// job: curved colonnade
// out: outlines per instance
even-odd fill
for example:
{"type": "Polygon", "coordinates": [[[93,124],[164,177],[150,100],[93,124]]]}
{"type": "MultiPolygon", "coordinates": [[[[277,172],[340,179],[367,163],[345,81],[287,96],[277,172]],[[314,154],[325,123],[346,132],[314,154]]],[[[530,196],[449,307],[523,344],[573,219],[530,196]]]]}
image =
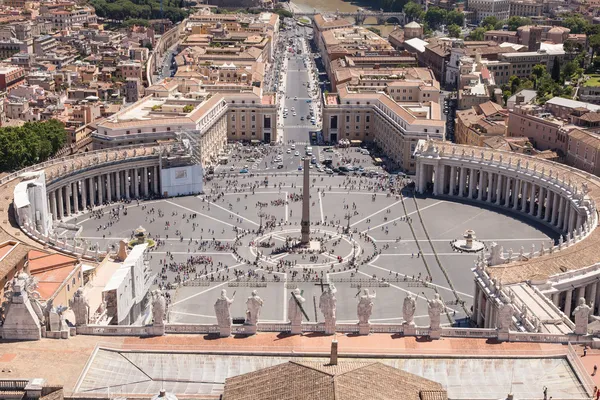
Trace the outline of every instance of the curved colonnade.
{"type": "Polygon", "coordinates": [[[481,258],[475,271],[475,289],[472,319],[479,327],[492,328],[497,327],[497,311],[502,305],[501,301],[494,308],[489,300],[499,298],[503,285],[527,282],[544,295],[567,316],[571,315],[577,299],[583,297],[593,305],[594,314],[600,313],[600,253],[597,249],[600,241],[600,231],[596,229],[598,218],[596,203],[600,197],[600,178],[561,164],[515,153],[430,141],[419,141],[415,153],[417,164],[416,191],[452,200],[473,202],[509,211],[542,224],[557,232],[559,240],[548,244],[543,242],[526,252],[507,251],[494,243],[485,259],[481,258]]]}
{"type": "Polygon", "coordinates": [[[34,224],[27,220],[21,221],[15,216],[16,224],[11,224],[11,216],[6,213],[11,209],[15,187],[34,172],[44,171],[48,208],[56,225],[61,219],[113,201],[144,198],[160,194],[160,151],[169,151],[173,146],[165,144],[145,146],[136,145],[114,149],[99,150],[51,160],[22,170],[4,177],[0,181],[0,191],[3,195],[0,200],[0,212],[5,213],[2,223],[2,229],[15,239],[23,241],[30,245],[45,246],[70,254],[96,260],[106,255],[106,250],[101,250],[96,246],[92,252],[87,243],[77,240],[62,240],[55,234],[45,234],[39,231],[34,224]],[[33,241],[21,238],[19,227],[33,241]]]}

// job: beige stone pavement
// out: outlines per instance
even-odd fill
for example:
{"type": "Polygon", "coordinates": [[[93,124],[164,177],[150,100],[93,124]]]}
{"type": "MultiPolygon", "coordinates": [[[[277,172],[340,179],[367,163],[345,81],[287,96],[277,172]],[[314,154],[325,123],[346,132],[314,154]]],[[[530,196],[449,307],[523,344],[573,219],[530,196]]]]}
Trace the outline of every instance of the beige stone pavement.
{"type": "MultiPolygon", "coordinates": [[[[95,348],[99,346],[119,349],[202,352],[212,351],[250,353],[328,353],[333,336],[312,335],[294,336],[279,335],[274,333],[260,333],[251,337],[214,338],[202,335],[171,335],[150,338],[93,336],[78,336],[65,340],[44,339],[32,342],[12,342],[0,341],[0,378],[45,378],[49,384],[63,384],[67,394],[72,392],[84,368],[95,348]]],[[[490,342],[483,339],[466,339],[450,338],[434,341],[429,341],[411,337],[402,337],[386,334],[372,334],[368,336],[350,336],[339,334],[334,337],[338,340],[340,355],[349,354],[413,355],[494,356],[548,356],[565,354],[568,347],[558,344],[522,343],[500,343],[490,342]]],[[[594,353],[588,352],[588,356],[583,358],[586,364],[597,362],[600,366],[600,352],[594,353]]]]}

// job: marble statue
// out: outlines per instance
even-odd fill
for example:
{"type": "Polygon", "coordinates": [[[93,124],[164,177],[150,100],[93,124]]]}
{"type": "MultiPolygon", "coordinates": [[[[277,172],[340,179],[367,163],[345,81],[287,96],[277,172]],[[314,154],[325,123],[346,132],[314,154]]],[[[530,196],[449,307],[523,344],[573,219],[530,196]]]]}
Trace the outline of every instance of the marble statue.
{"type": "Polygon", "coordinates": [[[542,242],[540,246],[540,248],[539,255],[542,256],[545,254],[545,244],[542,242]]]}
{"type": "Polygon", "coordinates": [[[413,326],[415,325],[414,320],[414,315],[416,308],[416,303],[415,298],[409,294],[404,298],[403,305],[403,314],[404,324],[408,325],[413,326]]]}
{"type": "Polygon", "coordinates": [[[335,334],[336,310],[336,305],[337,301],[335,295],[337,290],[333,284],[329,284],[329,287],[321,295],[319,301],[319,308],[323,315],[325,320],[325,326],[327,334],[335,334]]]}
{"type": "Polygon", "coordinates": [[[70,302],[70,306],[75,316],[75,324],[78,326],[87,325],[89,322],[89,313],[90,309],[89,302],[87,298],[83,292],[83,288],[78,288],[74,295],[73,299],[70,302]]]}
{"type": "Polygon", "coordinates": [[[359,323],[363,325],[365,324],[369,324],[369,319],[372,313],[374,303],[372,299],[376,298],[376,293],[370,294],[368,288],[363,289],[363,293],[360,297],[357,307],[357,312],[359,323]]]}
{"type": "MultiPolygon", "coordinates": [[[[223,336],[223,329],[228,330],[230,333],[232,321],[230,313],[230,307],[234,300],[235,296],[230,299],[227,297],[227,293],[225,289],[222,289],[220,296],[215,303],[214,307],[216,315],[218,325],[221,330],[221,336],[223,336]]],[[[228,334],[225,336],[229,336],[229,332],[228,334]]]]}
{"type": "Polygon", "coordinates": [[[151,292],[152,303],[153,325],[161,326],[164,325],[164,321],[167,307],[166,300],[164,295],[160,289],[157,289],[151,292]]]}
{"type": "Polygon", "coordinates": [[[428,312],[430,320],[430,330],[440,330],[440,316],[445,307],[444,303],[442,302],[438,293],[436,293],[433,299],[428,301],[428,312]]]}
{"type": "Polygon", "coordinates": [[[258,295],[256,290],[253,290],[250,297],[247,298],[246,304],[247,308],[246,315],[245,324],[253,325],[257,324],[261,309],[264,303],[264,302],[258,295]]]}
{"type": "Polygon", "coordinates": [[[581,297],[578,305],[573,312],[573,314],[575,321],[575,328],[574,333],[580,335],[586,335],[587,333],[588,320],[591,309],[592,308],[585,303],[585,298],[581,297]]]}
{"type": "Polygon", "coordinates": [[[301,305],[306,301],[301,295],[301,290],[297,288],[292,291],[292,293],[288,302],[288,316],[289,320],[292,325],[301,325],[303,313],[302,315],[301,305]]]}
{"type": "Polygon", "coordinates": [[[505,303],[501,308],[499,312],[498,321],[498,327],[501,332],[508,332],[512,324],[512,318],[515,311],[514,306],[510,303],[505,303]]]}

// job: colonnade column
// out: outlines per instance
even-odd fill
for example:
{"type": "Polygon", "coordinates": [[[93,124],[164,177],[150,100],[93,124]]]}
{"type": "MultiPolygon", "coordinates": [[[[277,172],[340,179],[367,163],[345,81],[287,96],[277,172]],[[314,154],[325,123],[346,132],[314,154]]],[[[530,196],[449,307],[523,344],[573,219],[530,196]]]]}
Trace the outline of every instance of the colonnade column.
{"type": "Polygon", "coordinates": [[[476,178],[477,180],[476,174],[476,170],[472,168],[469,171],[469,180],[468,184],[469,184],[468,196],[471,200],[473,198],[474,190],[476,186],[476,178]]]}
{"type": "Polygon", "coordinates": [[[99,175],[97,178],[98,182],[98,199],[99,205],[102,205],[104,202],[104,182],[103,175],[99,175]]]}
{"type": "Polygon", "coordinates": [[[67,184],[65,187],[65,196],[66,214],[65,214],[68,218],[71,214],[71,199],[70,201],[71,193],[71,184],[67,184]]]}
{"type": "Polygon", "coordinates": [[[149,193],[148,192],[148,171],[147,167],[143,167],[142,169],[143,175],[143,195],[144,197],[148,197],[149,193]]]}
{"type": "Polygon", "coordinates": [[[502,188],[503,176],[499,174],[496,174],[496,187],[495,191],[496,195],[496,199],[495,203],[496,205],[500,205],[501,204],[502,192],[502,188]]]}
{"type": "Polygon", "coordinates": [[[75,214],[79,212],[79,182],[77,181],[73,183],[73,200],[75,214]]]}
{"type": "Polygon", "coordinates": [[[106,183],[107,191],[107,201],[109,201],[109,202],[113,200],[112,186],[111,183],[111,173],[107,173],[106,175],[106,179],[107,185],[106,183]]]}
{"type": "Polygon", "coordinates": [[[483,170],[479,170],[479,178],[477,198],[480,202],[482,200],[483,192],[483,184],[484,172],[483,170]]]}
{"type": "Polygon", "coordinates": [[[139,187],[139,183],[138,170],[139,169],[135,168],[133,170],[133,176],[134,188],[135,198],[139,198],[139,192],[140,194],[139,187]]]}
{"type": "Polygon", "coordinates": [[[555,192],[553,192],[552,198],[553,196],[552,214],[551,225],[557,225],[560,212],[560,206],[559,204],[560,200],[560,196],[555,192]]]}
{"type": "Polygon", "coordinates": [[[50,204],[51,210],[53,217],[56,221],[57,217],[57,206],[56,201],[57,203],[56,195],[56,191],[52,191],[50,195],[50,204]]]}
{"type": "Polygon", "coordinates": [[[562,224],[562,228],[563,230],[568,232],[568,226],[571,208],[570,206],[570,202],[567,200],[565,200],[564,208],[564,212],[562,224]]]}
{"type": "Polygon", "coordinates": [[[488,171],[488,176],[487,193],[487,197],[486,201],[490,203],[491,203],[492,199],[493,185],[493,173],[489,172],[488,171]]]}
{"type": "Polygon", "coordinates": [[[125,196],[128,201],[130,198],[130,185],[129,181],[130,177],[130,174],[128,169],[127,168],[124,172],[125,176],[124,182],[125,186],[125,196]]]}
{"type": "Polygon", "coordinates": [[[449,195],[452,196],[454,195],[454,191],[456,184],[456,168],[455,166],[451,166],[450,172],[449,187],[449,195]]]}
{"type": "Polygon", "coordinates": [[[572,294],[573,290],[570,290],[570,289],[566,291],[565,305],[563,310],[566,315],[570,318],[571,305],[572,301],[572,294]]]}
{"type": "Polygon", "coordinates": [[[61,187],[57,190],[58,194],[57,196],[58,198],[58,219],[62,219],[64,211],[63,194],[63,188],[61,187]]]}
{"type": "Polygon", "coordinates": [[[116,199],[119,200],[121,199],[121,181],[120,177],[121,171],[116,171],[115,174],[115,183],[116,195],[116,199]]]}
{"type": "Polygon", "coordinates": [[[526,211],[528,192],[528,183],[527,181],[523,181],[522,192],[522,197],[521,202],[522,200],[521,208],[521,212],[525,212],[526,211]]]}
{"type": "Polygon", "coordinates": [[[551,190],[547,189],[546,190],[546,203],[545,201],[546,206],[544,216],[544,218],[546,222],[550,222],[552,214],[552,209],[553,195],[552,197],[553,192],[551,190]]]}
{"type": "Polygon", "coordinates": [[[87,179],[85,178],[81,180],[81,185],[82,203],[82,207],[84,211],[87,209],[87,179]]]}
{"type": "Polygon", "coordinates": [[[543,187],[539,186],[538,204],[537,217],[539,219],[543,218],[542,217],[544,205],[545,195],[545,190],[543,187]]]}
{"type": "Polygon", "coordinates": [[[589,295],[586,299],[588,303],[592,302],[592,315],[596,314],[595,313],[594,311],[596,307],[595,298],[596,300],[598,282],[596,282],[589,285],[589,295]]]}
{"type": "Polygon", "coordinates": [[[530,195],[530,204],[529,215],[533,216],[534,215],[535,205],[535,200],[536,186],[533,182],[529,185],[531,186],[530,195]]]}
{"type": "Polygon", "coordinates": [[[466,180],[466,169],[465,167],[461,167],[460,169],[459,188],[459,195],[460,197],[464,197],[465,186],[466,180]]]}
{"type": "Polygon", "coordinates": [[[513,190],[513,196],[512,194],[513,200],[513,205],[512,209],[516,211],[518,208],[520,191],[521,187],[521,180],[517,178],[514,186],[515,186],[513,190]]]}
{"type": "Polygon", "coordinates": [[[568,224],[568,231],[570,232],[574,232],[575,228],[577,213],[576,209],[572,206],[569,206],[570,210],[568,224]]]}
{"type": "Polygon", "coordinates": [[[511,183],[512,179],[511,178],[507,176],[506,178],[505,193],[504,200],[504,204],[502,204],[506,207],[510,207],[510,199],[511,183]]]}
{"type": "MultiPolygon", "coordinates": [[[[153,191],[155,195],[157,195],[161,192],[158,186],[158,177],[160,169],[160,168],[161,167],[157,166],[153,168],[153,191]]],[[[444,187],[444,181],[445,167],[441,166],[441,192],[443,195],[444,187]]]]}

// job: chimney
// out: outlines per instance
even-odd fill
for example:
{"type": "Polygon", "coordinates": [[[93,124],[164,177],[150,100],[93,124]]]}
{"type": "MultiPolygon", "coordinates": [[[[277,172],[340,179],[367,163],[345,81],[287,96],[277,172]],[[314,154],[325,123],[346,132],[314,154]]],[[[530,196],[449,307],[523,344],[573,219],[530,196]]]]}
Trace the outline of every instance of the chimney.
{"type": "Polygon", "coordinates": [[[331,345],[330,361],[329,365],[337,365],[338,353],[338,341],[335,339],[333,339],[331,345]]]}
{"type": "Polygon", "coordinates": [[[510,392],[507,396],[507,400],[513,400],[513,394],[511,393],[510,392]]]}
{"type": "Polygon", "coordinates": [[[523,95],[517,95],[516,98],[516,105],[520,105],[520,104],[524,103],[525,100],[523,95]]]}

